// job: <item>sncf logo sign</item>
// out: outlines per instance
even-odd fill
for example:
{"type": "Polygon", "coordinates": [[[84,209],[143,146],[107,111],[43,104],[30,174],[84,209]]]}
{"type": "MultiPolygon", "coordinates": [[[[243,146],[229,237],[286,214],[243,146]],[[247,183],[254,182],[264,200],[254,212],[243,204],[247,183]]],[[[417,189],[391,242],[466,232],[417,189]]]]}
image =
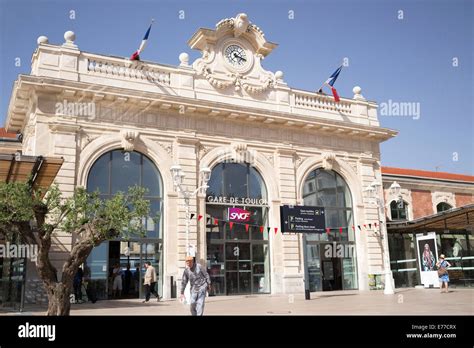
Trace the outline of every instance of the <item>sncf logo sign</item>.
{"type": "Polygon", "coordinates": [[[248,211],[238,208],[228,208],[228,211],[229,221],[242,222],[246,222],[250,221],[250,217],[251,213],[248,211]]]}

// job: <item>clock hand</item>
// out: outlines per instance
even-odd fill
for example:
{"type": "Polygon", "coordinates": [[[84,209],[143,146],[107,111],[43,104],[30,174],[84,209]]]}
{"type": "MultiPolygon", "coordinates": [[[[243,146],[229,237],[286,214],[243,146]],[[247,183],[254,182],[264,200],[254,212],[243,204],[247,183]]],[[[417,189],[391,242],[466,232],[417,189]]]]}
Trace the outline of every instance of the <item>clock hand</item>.
{"type": "Polygon", "coordinates": [[[235,57],[240,59],[240,61],[242,61],[246,62],[246,59],[244,58],[236,52],[233,52],[235,57]]]}

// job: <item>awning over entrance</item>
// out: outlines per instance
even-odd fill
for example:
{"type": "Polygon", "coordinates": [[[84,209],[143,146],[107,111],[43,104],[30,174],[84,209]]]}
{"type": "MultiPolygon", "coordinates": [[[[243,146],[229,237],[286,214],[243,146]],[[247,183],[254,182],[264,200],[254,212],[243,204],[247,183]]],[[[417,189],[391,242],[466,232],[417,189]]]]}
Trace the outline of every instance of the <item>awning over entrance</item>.
{"type": "Polygon", "coordinates": [[[452,231],[459,230],[472,230],[474,227],[474,204],[470,204],[459,208],[455,208],[429,216],[405,222],[391,222],[387,223],[388,232],[407,233],[428,231],[438,232],[442,232],[448,230],[452,231]]]}
{"type": "Polygon", "coordinates": [[[53,182],[63,162],[63,158],[54,158],[39,156],[31,156],[12,154],[0,154],[0,182],[28,182],[34,188],[42,188],[47,189],[53,182]]]}

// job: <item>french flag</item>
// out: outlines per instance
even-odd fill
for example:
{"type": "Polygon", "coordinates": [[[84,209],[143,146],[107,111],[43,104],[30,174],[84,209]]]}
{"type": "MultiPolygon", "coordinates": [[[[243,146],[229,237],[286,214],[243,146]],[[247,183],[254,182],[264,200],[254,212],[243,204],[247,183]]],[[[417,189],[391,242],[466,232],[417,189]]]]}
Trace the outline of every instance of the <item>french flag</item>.
{"type": "Polygon", "coordinates": [[[130,60],[135,61],[133,60],[139,61],[140,59],[139,54],[143,51],[145,47],[150,33],[151,27],[153,23],[153,19],[152,22],[147,30],[138,50],[134,52],[130,58],[130,60]]]}
{"type": "MultiPolygon", "coordinates": [[[[338,94],[336,89],[333,86],[342,69],[342,64],[325,82],[322,86],[326,85],[330,88],[334,98],[335,102],[339,102],[340,100],[340,98],[338,94]]],[[[322,93],[322,87],[321,87],[318,92],[321,93],[322,93]]]]}

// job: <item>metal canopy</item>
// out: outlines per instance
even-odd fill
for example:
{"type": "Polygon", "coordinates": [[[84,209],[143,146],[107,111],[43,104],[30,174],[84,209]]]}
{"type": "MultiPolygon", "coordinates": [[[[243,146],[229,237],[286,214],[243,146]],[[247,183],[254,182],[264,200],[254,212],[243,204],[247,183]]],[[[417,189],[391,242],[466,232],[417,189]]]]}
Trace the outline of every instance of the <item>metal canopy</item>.
{"type": "Polygon", "coordinates": [[[468,230],[473,231],[474,225],[474,204],[470,204],[459,208],[455,208],[422,218],[404,222],[391,222],[387,223],[388,232],[408,233],[412,232],[425,231],[442,232],[448,230],[452,231],[457,230],[468,230]]]}

